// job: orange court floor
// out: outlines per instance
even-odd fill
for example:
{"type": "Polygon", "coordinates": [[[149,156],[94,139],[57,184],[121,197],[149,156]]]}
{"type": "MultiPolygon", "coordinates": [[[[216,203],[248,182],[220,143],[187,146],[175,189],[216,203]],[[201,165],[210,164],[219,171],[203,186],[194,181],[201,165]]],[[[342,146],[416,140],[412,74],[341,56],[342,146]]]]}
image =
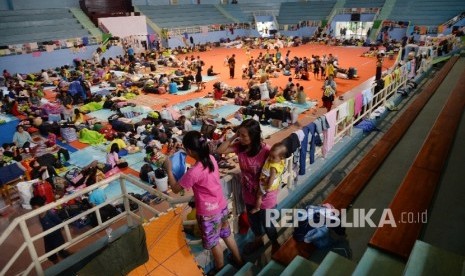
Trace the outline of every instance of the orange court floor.
{"type": "MultiPolygon", "coordinates": [[[[367,81],[374,78],[376,70],[376,57],[365,57],[361,55],[368,50],[368,47],[342,46],[331,46],[320,44],[306,44],[296,47],[280,48],[283,59],[288,50],[290,51],[290,59],[297,57],[304,57],[311,58],[312,55],[322,56],[331,54],[338,58],[339,67],[346,69],[353,67],[357,69],[358,79],[345,79],[335,78],[337,86],[337,95],[340,96],[349,92],[362,85],[367,89],[367,81]]],[[[213,84],[217,81],[222,81],[232,87],[240,86],[246,88],[248,79],[242,79],[242,69],[243,65],[247,65],[247,60],[246,49],[226,48],[215,48],[205,52],[195,52],[186,54],[178,55],[179,60],[192,56],[196,57],[199,56],[201,60],[205,62],[202,73],[206,76],[206,70],[212,65],[215,73],[219,73],[218,77],[215,81],[211,81],[206,84],[206,89],[200,92],[195,92],[183,95],[176,95],[170,94],[158,95],[150,94],[149,96],[162,98],[170,104],[174,104],[192,99],[204,97],[213,90],[213,84]],[[229,68],[225,63],[225,58],[233,55],[235,53],[236,64],[234,80],[229,78],[229,68]]],[[[274,134],[265,140],[270,144],[283,139],[292,132],[309,123],[319,116],[324,114],[326,110],[317,108],[314,113],[305,112],[299,115],[298,123],[274,134]]],[[[322,88],[324,81],[323,79],[315,79],[311,71],[309,81],[304,81],[297,79],[292,80],[295,83],[299,83],[303,86],[308,98],[318,100],[318,106],[321,106],[322,88]]],[[[270,80],[273,86],[285,87],[288,81],[289,76],[280,75],[278,78],[271,78],[270,80]]],[[[383,62],[383,71],[390,68],[395,64],[395,60],[385,58],[383,62]]],[[[255,58],[261,53],[266,54],[266,49],[251,49],[250,52],[251,57],[255,58]]],[[[150,106],[155,109],[159,109],[167,103],[150,106]]],[[[341,103],[337,98],[334,103],[334,107],[341,103]]],[[[277,50],[270,50],[271,53],[277,50]]]]}
{"type": "MultiPolygon", "coordinates": [[[[357,70],[358,78],[350,80],[336,78],[338,96],[347,92],[374,76],[376,69],[376,57],[362,57],[361,55],[369,49],[366,47],[342,46],[331,46],[316,44],[306,44],[296,47],[284,48],[280,49],[283,58],[288,50],[290,50],[290,59],[296,56],[311,58],[312,55],[317,55],[321,57],[325,54],[331,54],[338,58],[339,67],[346,69],[354,66],[357,70]]],[[[181,60],[188,56],[200,56],[200,59],[206,63],[203,69],[203,75],[206,75],[206,70],[213,65],[214,72],[220,73],[217,80],[222,81],[233,87],[239,86],[246,87],[248,79],[242,79],[242,66],[247,64],[246,49],[220,48],[213,48],[212,50],[204,52],[195,52],[186,54],[178,55],[178,59],[181,60]],[[227,56],[231,57],[235,53],[236,62],[235,75],[234,79],[229,79],[229,67],[226,66],[224,61],[227,56]]],[[[304,81],[295,79],[293,83],[299,83],[304,86],[306,94],[312,99],[317,99],[321,102],[323,80],[319,79],[315,80],[312,73],[310,73],[310,81],[304,81]]],[[[210,81],[207,85],[206,89],[200,92],[195,92],[183,95],[175,95],[169,94],[151,96],[158,97],[168,100],[171,105],[176,103],[206,96],[209,91],[212,91],[214,81],[210,81]]],[[[270,78],[272,85],[280,87],[285,87],[289,77],[281,75],[277,78],[270,78]]],[[[266,54],[266,49],[250,49],[251,57],[257,57],[260,52],[266,54]]],[[[383,71],[389,68],[394,64],[394,60],[385,59],[383,63],[383,71]]],[[[277,50],[270,50],[271,53],[277,50]]],[[[156,105],[154,107],[160,107],[156,105]]]]}

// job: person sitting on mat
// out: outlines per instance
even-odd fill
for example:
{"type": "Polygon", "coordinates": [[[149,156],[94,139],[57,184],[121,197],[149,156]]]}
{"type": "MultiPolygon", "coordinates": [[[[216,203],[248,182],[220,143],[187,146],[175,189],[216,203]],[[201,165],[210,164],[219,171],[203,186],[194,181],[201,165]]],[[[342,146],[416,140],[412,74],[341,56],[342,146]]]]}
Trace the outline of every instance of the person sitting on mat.
{"type": "Polygon", "coordinates": [[[111,145],[111,149],[109,153],[107,154],[106,158],[106,162],[107,166],[106,171],[110,170],[116,167],[121,168],[123,168],[128,167],[128,163],[126,162],[122,159],[120,159],[118,154],[119,152],[119,148],[118,144],[115,143],[111,145]]]}
{"type": "Polygon", "coordinates": [[[214,76],[219,74],[221,73],[215,73],[213,70],[213,64],[207,71],[207,76],[214,76]]]}
{"type": "Polygon", "coordinates": [[[190,89],[191,87],[191,83],[194,82],[195,79],[194,78],[191,71],[189,71],[188,75],[183,77],[182,83],[182,87],[178,89],[182,91],[186,91],[190,89]]]}

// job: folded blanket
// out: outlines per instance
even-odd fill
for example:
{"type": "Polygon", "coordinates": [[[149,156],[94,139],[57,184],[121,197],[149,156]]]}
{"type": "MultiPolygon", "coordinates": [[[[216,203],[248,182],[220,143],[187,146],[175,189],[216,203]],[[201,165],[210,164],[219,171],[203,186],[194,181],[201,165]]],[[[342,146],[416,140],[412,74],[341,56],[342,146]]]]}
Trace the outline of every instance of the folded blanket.
{"type": "Polygon", "coordinates": [[[84,128],[79,133],[79,140],[80,142],[93,145],[102,143],[106,142],[106,139],[104,137],[104,135],[99,133],[99,132],[91,130],[84,128]]]}
{"type": "Polygon", "coordinates": [[[84,105],[79,108],[81,112],[82,112],[86,113],[103,109],[104,100],[100,102],[91,102],[84,105]]]}

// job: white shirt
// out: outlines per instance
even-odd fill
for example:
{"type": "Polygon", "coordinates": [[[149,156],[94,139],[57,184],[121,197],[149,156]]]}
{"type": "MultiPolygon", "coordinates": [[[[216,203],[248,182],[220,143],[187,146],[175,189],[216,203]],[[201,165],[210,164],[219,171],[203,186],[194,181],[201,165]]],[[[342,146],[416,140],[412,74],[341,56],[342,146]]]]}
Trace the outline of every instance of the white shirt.
{"type": "Polygon", "coordinates": [[[184,131],[186,132],[191,131],[193,130],[192,123],[190,122],[191,121],[186,119],[184,123],[184,131]]]}
{"type": "Polygon", "coordinates": [[[265,82],[259,85],[260,94],[261,96],[261,100],[269,100],[270,98],[269,92],[268,90],[267,83],[265,82]]]}
{"type": "Polygon", "coordinates": [[[45,71],[41,73],[41,76],[44,81],[48,82],[49,80],[49,76],[47,72],[45,71]]]}

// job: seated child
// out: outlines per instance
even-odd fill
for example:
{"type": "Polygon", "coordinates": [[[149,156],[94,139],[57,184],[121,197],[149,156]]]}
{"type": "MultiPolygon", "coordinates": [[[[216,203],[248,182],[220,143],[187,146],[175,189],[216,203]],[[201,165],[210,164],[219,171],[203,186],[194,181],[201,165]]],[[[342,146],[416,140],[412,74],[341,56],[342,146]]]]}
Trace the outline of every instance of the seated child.
{"type": "Polygon", "coordinates": [[[52,147],[56,145],[56,135],[54,133],[50,132],[49,132],[47,137],[47,141],[46,139],[45,143],[47,147],[52,147]]]}
{"type": "Polygon", "coordinates": [[[269,155],[262,169],[260,180],[260,186],[257,192],[255,208],[250,211],[253,214],[257,212],[261,209],[262,202],[264,197],[272,196],[277,197],[277,192],[279,188],[282,181],[282,175],[284,171],[285,167],[285,161],[287,150],[283,143],[275,143],[270,150],[269,155]]]}

